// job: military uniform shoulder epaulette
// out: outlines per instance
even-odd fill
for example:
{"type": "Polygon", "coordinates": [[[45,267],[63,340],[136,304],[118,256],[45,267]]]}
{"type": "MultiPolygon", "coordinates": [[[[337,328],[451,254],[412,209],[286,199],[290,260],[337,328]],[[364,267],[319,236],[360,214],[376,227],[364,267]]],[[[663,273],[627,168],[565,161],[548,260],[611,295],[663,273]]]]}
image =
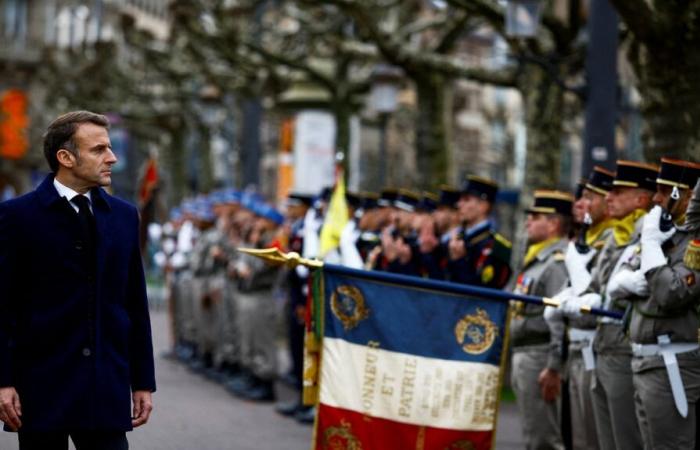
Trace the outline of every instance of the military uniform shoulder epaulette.
{"type": "Polygon", "coordinates": [[[562,251],[554,251],[552,255],[554,261],[561,262],[565,261],[565,253],[562,251]]]}
{"type": "Polygon", "coordinates": [[[495,257],[508,264],[510,263],[512,244],[508,239],[496,232],[492,230],[491,235],[493,237],[494,243],[492,251],[494,256],[495,257]]]}

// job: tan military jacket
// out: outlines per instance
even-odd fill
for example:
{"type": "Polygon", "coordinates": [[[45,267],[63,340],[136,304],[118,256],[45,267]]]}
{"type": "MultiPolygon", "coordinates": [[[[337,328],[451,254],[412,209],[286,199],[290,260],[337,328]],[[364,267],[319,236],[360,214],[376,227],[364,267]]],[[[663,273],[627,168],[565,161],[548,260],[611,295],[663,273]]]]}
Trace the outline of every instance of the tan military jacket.
{"type": "MultiPolygon", "coordinates": [[[[546,297],[550,297],[559,292],[566,283],[568,279],[567,271],[564,262],[564,257],[568,241],[565,237],[540,252],[529,264],[522,268],[514,283],[511,290],[516,293],[546,297]]],[[[561,330],[553,330],[550,334],[550,329],[543,316],[544,305],[527,304],[522,302],[513,302],[513,309],[510,327],[510,336],[514,350],[533,345],[549,345],[549,355],[547,367],[560,371],[562,363],[562,348],[563,324],[561,330]]]]}
{"type": "Polygon", "coordinates": [[[630,325],[630,338],[632,342],[643,344],[657,344],[657,336],[668,334],[673,342],[698,342],[698,333],[699,323],[697,309],[700,304],[700,265],[696,265],[699,257],[691,255],[700,253],[690,246],[691,241],[700,238],[700,230],[688,231],[680,229],[663,245],[664,253],[668,259],[667,265],[649,271],[646,275],[649,284],[650,294],[648,298],[635,302],[630,325]]]}
{"type": "MultiPolygon", "coordinates": [[[[603,298],[604,307],[624,314],[629,304],[629,299],[620,298],[610,299],[606,297],[607,284],[613,274],[623,269],[636,270],[640,267],[639,247],[638,243],[640,238],[643,216],[635,224],[635,230],[628,244],[622,246],[618,246],[612,233],[601,251],[597,264],[592,274],[593,279],[587,292],[594,292],[600,294],[603,298]],[[631,246],[631,251],[624,251],[631,246]]],[[[631,355],[631,349],[624,325],[619,322],[611,322],[605,319],[598,319],[597,333],[594,342],[594,349],[596,353],[611,353],[631,355]]]]}

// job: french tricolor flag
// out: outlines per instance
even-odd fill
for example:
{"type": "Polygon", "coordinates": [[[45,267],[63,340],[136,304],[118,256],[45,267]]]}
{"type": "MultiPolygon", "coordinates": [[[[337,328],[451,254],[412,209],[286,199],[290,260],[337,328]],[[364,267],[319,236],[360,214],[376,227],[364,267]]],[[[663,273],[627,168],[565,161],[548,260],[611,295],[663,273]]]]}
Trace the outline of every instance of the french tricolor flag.
{"type": "Polygon", "coordinates": [[[312,449],[399,450],[488,449],[493,447],[498,404],[503,372],[507,302],[464,295],[464,286],[392,274],[362,271],[326,264],[315,276],[322,276],[323,305],[318,312],[322,318],[322,336],[318,412],[312,449]]]}

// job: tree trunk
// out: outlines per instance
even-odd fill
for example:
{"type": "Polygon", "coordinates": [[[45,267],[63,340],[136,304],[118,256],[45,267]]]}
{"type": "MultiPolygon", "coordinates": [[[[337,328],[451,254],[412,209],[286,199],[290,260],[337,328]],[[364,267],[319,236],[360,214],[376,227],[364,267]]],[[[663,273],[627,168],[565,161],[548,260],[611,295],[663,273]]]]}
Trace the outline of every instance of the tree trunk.
{"type": "Polygon", "coordinates": [[[527,155],[525,168],[524,197],[528,197],[531,191],[538,188],[557,188],[559,181],[563,126],[563,116],[564,94],[562,88],[552,81],[550,76],[537,66],[529,65],[525,70],[519,87],[524,103],[525,122],[527,131],[527,155]]]}
{"type": "Polygon", "coordinates": [[[184,198],[186,194],[185,189],[187,184],[185,165],[185,131],[184,127],[180,127],[171,130],[171,142],[165,153],[166,162],[165,166],[170,174],[171,185],[169,190],[170,194],[170,198],[168,204],[173,205],[179,204],[184,198]]]}
{"type": "Polygon", "coordinates": [[[331,107],[336,123],[335,151],[344,154],[343,167],[347,178],[349,172],[349,156],[351,140],[351,125],[352,109],[350,99],[346,98],[340,98],[333,102],[331,107]]]}
{"type": "Polygon", "coordinates": [[[650,162],[658,162],[661,156],[672,155],[679,158],[697,160],[700,153],[700,79],[697,75],[700,71],[700,55],[697,50],[697,43],[681,42],[675,38],[668,42],[658,41],[653,48],[640,45],[636,43],[630,47],[629,57],[638,78],[638,90],[642,97],[641,112],[645,120],[642,133],[646,159],[650,162]]]}
{"type": "Polygon", "coordinates": [[[447,181],[447,166],[449,146],[449,123],[447,119],[447,94],[450,81],[440,74],[433,73],[423,76],[415,77],[417,96],[416,136],[416,152],[419,186],[423,188],[431,188],[447,181]]]}

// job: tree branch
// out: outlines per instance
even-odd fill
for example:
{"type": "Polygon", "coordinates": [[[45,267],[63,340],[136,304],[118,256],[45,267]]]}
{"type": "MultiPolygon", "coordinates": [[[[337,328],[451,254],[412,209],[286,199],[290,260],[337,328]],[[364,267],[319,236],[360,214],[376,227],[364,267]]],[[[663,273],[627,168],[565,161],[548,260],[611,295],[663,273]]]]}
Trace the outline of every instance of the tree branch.
{"type": "Polygon", "coordinates": [[[619,15],[637,39],[646,42],[657,40],[658,32],[655,25],[654,16],[654,12],[649,5],[646,0],[609,0],[616,10],[619,15]]]}

